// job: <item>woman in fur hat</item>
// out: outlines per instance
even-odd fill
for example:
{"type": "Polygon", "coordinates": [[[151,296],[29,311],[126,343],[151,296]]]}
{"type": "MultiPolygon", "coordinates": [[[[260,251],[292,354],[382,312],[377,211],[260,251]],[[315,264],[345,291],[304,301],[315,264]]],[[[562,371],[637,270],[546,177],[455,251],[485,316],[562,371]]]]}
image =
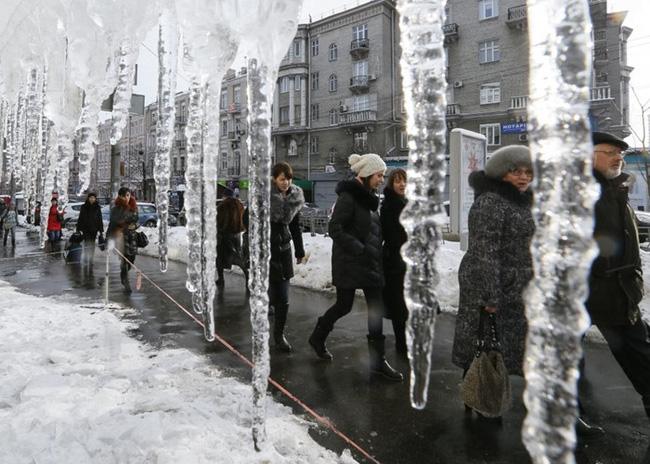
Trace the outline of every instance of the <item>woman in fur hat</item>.
{"type": "Polygon", "coordinates": [[[128,277],[128,272],[135,259],[137,252],[136,230],[138,226],[138,210],[135,197],[131,196],[130,189],[123,187],[118,190],[118,195],[111,210],[109,224],[107,231],[107,237],[114,239],[116,248],[125,256],[121,258],[120,273],[121,281],[127,293],[131,293],[131,289],[128,277]]]}
{"type": "Polygon", "coordinates": [[[469,175],[469,184],[474,189],[475,199],[468,216],[469,236],[468,249],[459,266],[460,302],[456,322],[452,356],[454,363],[466,371],[474,358],[481,311],[496,314],[496,322],[505,364],[510,374],[523,375],[523,361],[527,328],[523,292],[533,275],[532,258],[529,248],[535,228],[531,211],[532,193],[529,187],[533,178],[533,172],[529,149],[520,145],[512,145],[496,150],[486,164],[484,171],[475,171],[469,175]]]}
{"type": "Polygon", "coordinates": [[[370,359],[370,372],[395,381],[403,381],[403,376],[389,365],[384,356],[383,311],[382,289],[384,282],[382,263],[382,237],[380,219],[378,213],[379,199],[376,193],[379,186],[383,183],[386,165],[378,154],[353,155],[349,157],[350,168],[356,175],[355,179],[340,181],[336,189],[338,197],[329,224],[329,234],[333,240],[332,257],[332,269],[333,283],[336,288],[336,301],[318,321],[309,341],[319,358],[329,360],[333,358],[324,343],[336,322],[351,311],[356,289],[363,289],[368,309],[368,340],[370,359]]]}
{"type": "Polygon", "coordinates": [[[276,347],[282,352],[292,352],[292,347],[286,338],[284,332],[289,306],[289,289],[290,279],[294,276],[291,241],[294,245],[294,255],[297,263],[301,263],[305,255],[299,221],[300,217],[300,211],[305,202],[302,188],[292,184],[293,172],[291,166],[285,162],[279,162],[272,169],[271,204],[271,228],[270,233],[271,251],[269,281],[269,303],[274,309],[274,329],[273,334],[276,347]]]}

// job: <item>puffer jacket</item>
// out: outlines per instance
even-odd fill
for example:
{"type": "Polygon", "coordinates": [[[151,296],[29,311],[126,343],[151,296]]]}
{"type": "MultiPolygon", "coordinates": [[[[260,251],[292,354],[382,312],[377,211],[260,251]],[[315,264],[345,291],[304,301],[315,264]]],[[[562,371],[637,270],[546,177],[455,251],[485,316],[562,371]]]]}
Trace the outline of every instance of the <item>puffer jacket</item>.
{"type": "Polygon", "coordinates": [[[343,180],[337,185],[336,190],[338,197],[329,224],[328,230],[333,242],[331,262],[333,283],[337,288],[347,289],[383,287],[384,281],[382,262],[382,236],[380,219],[378,212],[379,200],[376,194],[370,191],[357,180],[343,180]]]}

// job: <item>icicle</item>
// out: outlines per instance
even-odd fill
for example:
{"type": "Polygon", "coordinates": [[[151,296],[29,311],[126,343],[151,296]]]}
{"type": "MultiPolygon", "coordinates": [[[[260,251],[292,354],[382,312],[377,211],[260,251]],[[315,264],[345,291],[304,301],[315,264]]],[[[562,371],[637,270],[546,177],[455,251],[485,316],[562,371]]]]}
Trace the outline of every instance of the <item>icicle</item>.
{"type": "Polygon", "coordinates": [[[111,145],[117,144],[122,137],[122,132],[127,123],[131,105],[131,99],[135,68],[134,64],[137,58],[137,52],[134,48],[131,40],[127,38],[122,41],[119,51],[118,78],[118,83],[113,95],[112,122],[112,128],[110,141],[111,145]]]}
{"type": "Polygon", "coordinates": [[[71,136],[65,132],[58,133],[58,157],[56,169],[56,189],[59,195],[59,205],[63,205],[67,200],[70,168],[70,164],[73,160],[73,148],[71,136]]]}
{"type": "Polygon", "coordinates": [[[407,129],[409,137],[408,196],[409,202],[401,216],[401,221],[407,231],[409,239],[402,251],[407,267],[405,282],[405,296],[409,311],[407,334],[410,361],[412,366],[410,392],[412,406],[421,410],[426,406],[436,314],[438,305],[435,291],[439,278],[435,264],[435,256],[441,242],[441,226],[446,220],[442,207],[444,199],[442,194],[445,180],[445,166],[446,126],[445,122],[446,100],[445,62],[442,29],[444,10],[444,0],[419,1],[415,0],[399,0],[397,4],[400,20],[400,43],[402,50],[401,65],[405,106],[408,114],[407,129]]]}
{"type": "Polygon", "coordinates": [[[7,143],[9,115],[9,104],[5,99],[0,97],[0,148],[1,152],[0,163],[0,189],[6,189],[7,181],[7,176],[9,164],[8,148],[9,148],[7,143]]]}
{"type": "MultiPolygon", "coordinates": [[[[89,99],[87,94],[77,128],[78,136],[79,169],[80,189],[80,193],[87,189],[90,182],[91,166],[95,153],[94,141],[96,140],[98,129],[98,117],[100,109],[100,104],[89,99]]],[[[68,161],[73,161],[71,156],[68,161]]],[[[70,135],[67,140],[70,141],[70,135]]]]}
{"type": "Polygon", "coordinates": [[[265,64],[259,63],[257,59],[250,59],[248,63],[247,78],[249,111],[247,144],[250,153],[249,184],[249,198],[250,276],[249,285],[251,292],[249,302],[251,314],[252,333],[253,379],[253,423],[252,430],[255,447],[259,450],[266,438],[265,422],[266,412],[265,398],[268,385],[268,377],[270,372],[269,351],[268,293],[270,249],[270,182],[271,175],[270,134],[271,103],[273,96],[273,74],[265,64]]]}
{"type": "Polygon", "coordinates": [[[20,90],[17,101],[13,130],[14,134],[12,160],[11,172],[14,180],[14,188],[18,189],[18,185],[22,182],[22,170],[24,158],[25,120],[25,93],[20,90]]]}
{"type": "Polygon", "coordinates": [[[534,463],[575,463],[573,452],[576,441],[574,426],[577,415],[577,393],[578,365],[582,355],[581,340],[590,323],[583,304],[588,293],[587,276],[596,251],[593,242],[593,208],[598,189],[592,175],[589,111],[589,87],[591,72],[591,59],[589,10],[587,0],[529,0],[530,74],[531,103],[528,110],[531,139],[530,144],[536,173],[534,217],[536,222],[536,230],[531,246],[535,275],[527,292],[527,317],[529,326],[525,362],[526,389],[524,399],[528,412],[523,429],[523,439],[534,463]]]}
{"type": "MultiPolygon", "coordinates": [[[[49,138],[50,132],[50,122],[47,118],[45,112],[47,104],[48,70],[47,66],[44,66],[43,70],[41,102],[41,113],[39,122],[41,151],[39,165],[37,169],[38,175],[35,177],[38,182],[36,200],[41,202],[41,224],[39,230],[39,242],[44,249],[45,244],[45,236],[47,228],[47,222],[43,216],[43,210],[47,204],[47,195],[49,194],[45,189],[45,177],[48,172],[49,138]]],[[[34,209],[36,208],[36,204],[34,204],[34,209]]]]}
{"type": "Polygon", "coordinates": [[[160,268],[162,272],[166,272],[168,259],[167,237],[168,233],[168,193],[170,186],[171,153],[174,140],[176,78],[176,74],[178,43],[178,30],[175,18],[170,10],[166,9],[160,16],[158,57],[159,62],[158,97],[158,111],[156,125],[156,152],[154,174],[156,186],[156,204],[159,217],[158,225],[159,235],[159,252],[160,268]]]}
{"type": "Polygon", "coordinates": [[[42,204],[41,219],[41,248],[45,248],[47,237],[46,233],[47,229],[48,215],[50,206],[51,195],[54,189],[57,165],[57,160],[56,155],[58,152],[56,141],[56,132],[54,128],[54,124],[48,120],[47,125],[44,129],[45,130],[44,139],[45,137],[44,145],[46,146],[47,154],[45,158],[45,162],[42,167],[42,179],[44,200],[42,204]]]}
{"type": "Polygon", "coordinates": [[[26,200],[29,208],[29,216],[33,217],[33,209],[35,205],[36,186],[37,176],[37,164],[41,153],[40,140],[40,132],[39,130],[41,110],[41,99],[39,95],[39,74],[37,69],[33,68],[30,72],[28,81],[26,103],[26,139],[25,141],[26,151],[23,169],[23,180],[22,182],[26,200]]]}

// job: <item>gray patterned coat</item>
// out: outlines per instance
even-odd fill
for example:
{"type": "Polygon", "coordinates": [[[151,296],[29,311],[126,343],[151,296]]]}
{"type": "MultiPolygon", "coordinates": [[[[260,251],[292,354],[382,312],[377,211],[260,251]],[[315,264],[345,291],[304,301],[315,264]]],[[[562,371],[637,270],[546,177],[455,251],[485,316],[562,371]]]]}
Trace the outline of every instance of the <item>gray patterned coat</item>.
{"type": "Polygon", "coordinates": [[[532,277],[532,259],[529,248],[534,231],[534,224],[530,208],[533,199],[530,191],[522,194],[512,184],[487,177],[482,170],[471,174],[469,179],[470,185],[475,190],[475,200],[469,212],[469,247],[461,262],[458,275],[460,287],[460,299],[453,346],[452,357],[454,363],[464,369],[468,368],[474,356],[480,309],[486,306],[497,307],[497,329],[500,337],[505,364],[510,374],[523,375],[523,362],[527,324],[522,293],[532,277]]]}

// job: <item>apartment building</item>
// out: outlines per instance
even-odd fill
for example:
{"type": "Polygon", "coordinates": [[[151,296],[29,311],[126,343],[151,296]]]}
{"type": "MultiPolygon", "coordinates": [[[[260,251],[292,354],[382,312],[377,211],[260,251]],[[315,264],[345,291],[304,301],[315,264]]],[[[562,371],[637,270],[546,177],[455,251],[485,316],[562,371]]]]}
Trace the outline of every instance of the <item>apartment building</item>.
{"type": "MultiPolygon", "coordinates": [[[[488,139],[488,151],[492,151],[504,145],[528,142],[527,118],[529,67],[528,62],[527,8],[523,0],[449,0],[446,8],[447,20],[443,28],[447,53],[448,92],[447,121],[448,129],[462,128],[482,133],[488,139]]],[[[594,129],[609,131],[621,137],[628,137],[629,79],[632,68],[626,64],[626,42],[632,30],[622,25],[624,13],[607,13],[607,0],[590,0],[589,5],[594,28],[594,71],[592,80],[590,118],[594,129]]]]}
{"type": "Polygon", "coordinates": [[[112,127],[112,123],[110,119],[99,124],[98,129],[98,140],[95,146],[95,157],[92,164],[90,188],[95,191],[99,198],[110,199],[112,195],[111,188],[111,149],[110,138],[112,127]]]}

